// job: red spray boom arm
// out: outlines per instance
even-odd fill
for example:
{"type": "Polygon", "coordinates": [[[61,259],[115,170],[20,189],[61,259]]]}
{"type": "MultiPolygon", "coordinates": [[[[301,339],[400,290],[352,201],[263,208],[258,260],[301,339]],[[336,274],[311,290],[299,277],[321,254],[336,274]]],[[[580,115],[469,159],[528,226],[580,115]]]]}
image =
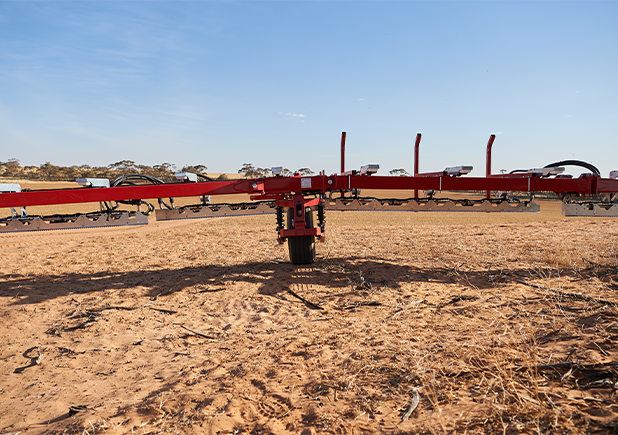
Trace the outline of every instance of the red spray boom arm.
{"type": "Polygon", "coordinates": [[[576,193],[580,195],[593,195],[604,193],[618,192],[618,180],[589,176],[577,178],[541,178],[530,174],[512,175],[508,177],[458,177],[449,175],[426,177],[400,177],[352,174],[343,176],[335,174],[330,176],[322,175],[307,177],[300,176],[284,177],[275,177],[230,181],[219,181],[195,183],[172,183],[168,184],[95,188],[84,187],[73,189],[30,191],[0,194],[0,207],[12,207],[142,199],[149,198],[179,197],[213,195],[224,195],[244,193],[263,198],[268,197],[275,199],[294,193],[324,193],[337,190],[343,191],[357,189],[461,191],[477,190],[512,191],[532,192],[537,191],[550,191],[560,193],[576,193]]]}

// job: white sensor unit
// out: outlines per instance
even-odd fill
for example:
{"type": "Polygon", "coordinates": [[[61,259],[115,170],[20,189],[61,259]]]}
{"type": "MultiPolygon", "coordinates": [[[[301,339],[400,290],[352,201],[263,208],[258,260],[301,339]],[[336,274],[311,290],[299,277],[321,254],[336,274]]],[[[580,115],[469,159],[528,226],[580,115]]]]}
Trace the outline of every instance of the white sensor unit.
{"type": "Polygon", "coordinates": [[[614,180],[618,179],[618,170],[612,170],[614,171],[610,171],[609,178],[613,180],[614,180]]]}
{"type": "Polygon", "coordinates": [[[456,166],[452,167],[448,167],[443,171],[450,175],[461,176],[461,175],[465,175],[469,173],[473,170],[473,166],[456,166]]]}
{"type": "Polygon", "coordinates": [[[188,172],[182,172],[180,173],[175,173],[175,177],[180,181],[187,182],[197,182],[198,178],[196,174],[188,172]]]}
{"type": "Polygon", "coordinates": [[[283,171],[283,167],[279,166],[280,167],[273,167],[272,166],[271,171],[274,176],[278,176],[282,175],[283,171]]]}
{"type": "Polygon", "coordinates": [[[370,174],[377,173],[379,169],[379,164],[370,164],[362,166],[360,170],[361,174],[364,173],[368,173],[370,174]]]}
{"type": "Polygon", "coordinates": [[[87,187],[110,187],[110,184],[109,179],[97,178],[77,178],[75,181],[82,186],[87,187]]]}
{"type": "Polygon", "coordinates": [[[533,168],[528,170],[528,173],[531,173],[539,175],[545,177],[552,175],[557,175],[562,173],[566,170],[565,169],[564,167],[551,167],[547,168],[533,168]]]}
{"type": "Polygon", "coordinates": [[[3,183],[5,184],[0,184],[0,193],[2,193],[21,192],[21,186],[18,184],[9,184],[3,183]]]}

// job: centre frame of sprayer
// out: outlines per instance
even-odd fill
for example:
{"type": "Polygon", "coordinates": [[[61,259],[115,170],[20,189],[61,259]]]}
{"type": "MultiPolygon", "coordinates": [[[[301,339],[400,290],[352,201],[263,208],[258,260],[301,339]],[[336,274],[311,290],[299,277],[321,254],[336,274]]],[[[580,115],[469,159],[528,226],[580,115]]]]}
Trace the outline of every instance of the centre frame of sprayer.
{"type": "MultiPolygon", "coordinates": [[[[531,193],[541,191],[553,192],[565,197],[579,196],[584,197],[618,193],[618,179],[605,179],[596,174],[583,174],[577,178],[549,178],[536,172],[503,174],[491,174],[491,149],[496,135],[491,135],[487,146],[486,177],[461,177],[461,173],[446,171],[419,173],[418,152],[421,134],[417,135],[415,143],[414,176],[385,176],[375,175],[378,165],[368,165],[359,171],[345,171],[345,143],[346,135],[344,131],[341,141],[341,173],[328,175],[323,170],[319,175],[307,176],[300,175],[265,177],[237,180],[198,182],[189,181],[148,185],[137,185],[113,187],[88,187],[0,193],[0,207],[21,207],[78,203],[122,201],[138,201],[146,198],[201,197],[220,195],[249,194],[252,201],[262,201],[265,208],[262,212],[270,211],[264,203],[273,208],[277,216],[277,238],[280,244],[288,240],[291,261],[297,265],[313,262],[315,255],[314,239],[324,239],[324,209],[339,210],[385,210],[420,211],[411,207],[401,207],[402,204],[382,203],[378,200],[363,203],[341,202],[345,194],[365,189],[378,190],[406,190],[415,191],[413,203],[428,211],[437,211],[427,205],[433,200],[418,199],[418,191],[485,191],[488,202],[492,191],[511,192],[515,191],[531,193]],[[333,194],[340,194],[341,198],[333,201],[333,194]],[[313,214],[316,210],[318,215],[316,224],[313,214]]],[[[476,211],[502,211],[498,207],[480,208],[476,211]]],[[[501,200],[497,200],[498,206],[503,205],[501,200]]]]}

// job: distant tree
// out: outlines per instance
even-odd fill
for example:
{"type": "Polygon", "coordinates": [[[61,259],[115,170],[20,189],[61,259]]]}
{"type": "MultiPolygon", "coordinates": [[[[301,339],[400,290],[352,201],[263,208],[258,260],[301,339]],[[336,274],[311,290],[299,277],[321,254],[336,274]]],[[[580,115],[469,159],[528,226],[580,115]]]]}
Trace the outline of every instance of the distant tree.
{"type": "Polygon", "coordinates": [[[0,162],[0,166],[3,166],[4,171],[2,175],[5,177],[13,177],[13,178],[21,176],[22,170],[19,160],[14,158],[13,158],[5,162],[0,162]]]}
{"type": "Polygon", "coordinates": [[[250,163],[244,163],[241,169],[238,170],[238,173],[250,178],[256,176],[256,170],[254,166],[250,163]]]}
{"type": "Polygon", "coordinates": [[[311,169],[304,167],[305,168],[301,168],[296,171],[298,173],[301,175],[306,176],[314,175],[315,174],[311,169]]]}
{"type": "Polygon", "coordinates": [[[86,178],[96,178],[96,168],[92,168],[92,167],[86,164],[79,166],[79,175],[77,178],[81,177],[86,178]]]}
{"type": "Polygon", "coordinates": [[[135,162],[130,160],[121,160],[121,161],[108,165],[107,168],[118,172],[123,175],[140,172],[135,162]]]}
{"type": "Polygon", "coordinates": [[[177,172],[177,167],[173,164],[167,163],[163,163],[159,165],[153,165],[153,169],[156,171],[173,173],[171,172],[177,172]]]}
{"type": "Polygon", "coordinates": [[[19,176],[27,179],[35,179],[39,169],[38,166],[24,166],[22,170],[22,174],[19,176]]]}
{"type": "Polygon", "coordinates": [[[187,172],[199,174],[205,174],[208,168],[204,165],[187,165],[189,166],[184,166],[181,170],[181,172],[187,172]]]}
{"type": "Polygon", "coordinates": [[[163,163],[159,165],[153,165],[152,170],[152,175],[165,181],[175,181],[175,176],[173,175],[177,172],[177,168],[175,165],[168,163],[163,163]]]}
{"type": "Polygon", "coordinates": [[[141,165],[141,164],[135,166],[135,171],[132,173],[139,173],[148,175],[149,173],[150,175],[154,174],[154,169],[151,167],[147,165],[141,165]]]}
{"type": "Polygon", "coordinates": [[[271,170],[266,168],[258,168],[254,167],[251,163],[245,163],[242,168],[237,172],[243,175],[248,178],[252,178],[263,177],[271,175],[271,170]]]}
{"type": "Polygon", "coordinates": [[[79,167],[74,165],[69,167],[58,167],[58,179],[68,181],[72,181],[78,178],[82,175],[82,171],[79,167]]]}
{"type": "Polygon", "coordinates": [[[399,176],[410,176],[410,175],[405,169],[401,168],[399,169],[393,169],[390,171],[389,172],[390,175],[399,176]]]}
{"type": "Polygon", "coordinates": [[[282,172],[282,176],[291,176],[293,173],[289,169],[285,168],[284,168],[282,172]]]}
{"type": "Polygon", "coordinates": [[[49,161],[39,166],[39,175],[41,179],[46,180],[59,180],[59,170],[60,168],[56,166],[51,164],[49,161]]]}

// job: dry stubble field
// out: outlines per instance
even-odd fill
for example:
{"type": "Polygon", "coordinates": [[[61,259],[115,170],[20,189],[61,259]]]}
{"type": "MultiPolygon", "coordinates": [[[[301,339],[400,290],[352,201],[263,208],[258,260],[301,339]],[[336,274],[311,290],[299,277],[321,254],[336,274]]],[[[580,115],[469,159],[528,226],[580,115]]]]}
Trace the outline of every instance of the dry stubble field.
{"type": "Polygon", "coordinates": [[[273,215],[151,223],[147,226],[1,235],[0,298],[0,433],[135,434],[160,433],[256,434],[461,433],[614,433],[618,424],[616,392],[618,353],[618,219],[562,218],[558,204],[542,202],[542,214],[327,212],[327,241],[318,245],[318,262],[299,268],[288,263],[286,246],[276,245],[273,215]]]}

